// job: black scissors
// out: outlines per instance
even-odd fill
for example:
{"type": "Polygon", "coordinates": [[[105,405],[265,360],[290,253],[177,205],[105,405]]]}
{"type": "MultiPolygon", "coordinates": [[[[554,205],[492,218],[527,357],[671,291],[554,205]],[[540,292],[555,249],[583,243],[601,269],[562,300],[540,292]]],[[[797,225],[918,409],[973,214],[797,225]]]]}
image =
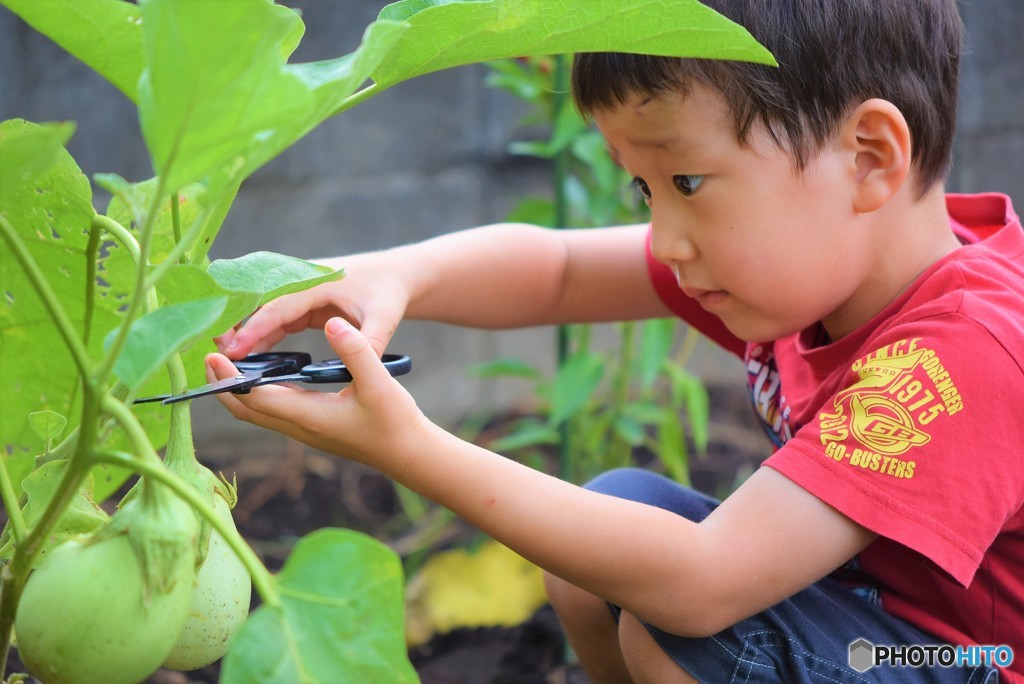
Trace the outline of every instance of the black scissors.
{"type": "MultiPolygon", "coordinates": [[[[313,363],[309,354],[300,352],[267,352],[248,356],[234,363],[240,374],[204,385],[177,395],[165,395],[137,400],[136,403],[160,401],[165,405],[222,392],[247,393],[254,387],[274,383],[294,382],[315,383],[340,383],[353,381],[351,373],[338,358],[313,363]]],[[[405,355],[385,354],[380,358],[392,376],[403,375],[411,371],[411,358],[405,355]]]]}

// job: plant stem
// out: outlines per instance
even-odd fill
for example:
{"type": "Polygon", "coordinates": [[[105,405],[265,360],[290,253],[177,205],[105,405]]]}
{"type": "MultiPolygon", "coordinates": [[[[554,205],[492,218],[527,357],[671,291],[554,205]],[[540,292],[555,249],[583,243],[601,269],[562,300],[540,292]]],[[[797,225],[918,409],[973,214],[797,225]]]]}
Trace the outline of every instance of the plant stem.
{"type": "Polygon", "coordinates": [[[44,511],[24,540],[16,549],[12,562],[3,566],[0,576],[2,583],[0,594],[0,672],[5,671],[7,654],[18,604],[27,579],[34,563],[51,531],[88,475],[91,464],[87,456],[96,441],[99,402],[94,385],[86,378],[83,384],[83,404],[79,435],[75,452],[62,479],[44,511]]]}
{"type": "Polygon", "coordinates": [[[97,267],[101,230],[95,223],[90,223],[89,238],[86,249],[85,310],[82,335],[83,345],[87,348],[91,334],[91,330],[95,306],[97,267]]]}
{"type": "MultiPolygon", "coordinates": [[[[614,415],[618,417],[623,415],[628,402],[631,368],[635,338],[635,322],[624,322],[621,327],[620,334],[620,349],[613,389],[614,415]]],[[[619,446],[625,453],[623,460],[619,465],[624,466],[629,464],[632,456],[629,442],[617,434],[613,428],[612,433],[613,443],[619,446]]],[[[613,447],[612,454],[618,449],[613,447]]]]}
{"type": "Polygon", "coordinates": [[[85,346],[79,338],[70,319],[39,266],[6,218],[0,214],[0,232],[31,282],[37,294],[42,300],[49,314],[71,354],[81,376],[86,379],[90,376],[91,364],[85,346]]]}
{"type": "Polygon", "coordinates": [[[11,526],[12,535],[15,543],[20,543],[25,535],[25,523],[19,503],[19,499],[15,491],[7,466],[5,457],[0,456],[0,492],[11,526]]]}
{"type": "Polygon", "coordinates": [[[374,83],[360,90],[344,99],[339,107],[333,111],[330,115],[332,117],[364,101],[386,89],[377,83],[374,83]]]}
{"type": "Polygon", "coordinates": [[[178,193],[174,192],[171,196],[171,205],[172,228],[175,244],[181,243],[182,238],[180,218],[179,199],[178,193]]]}
{"type": "Polygon", "coordinates": [[[105,384],[114,366],[127,339],[131,324],[147,298],[146,275],[150,245],[161,198],[165,191],[165,182],[163,176],[160,176],[151,207],[148,211],[144,225],[140,233],[138,264],[136,271],[135,289],[124,318],[110,347],[96,375],[99,385],[105,384]]]}
{"type": "MultiPolygon", "coordinates": [[[[569,173],[569,150],[567,146],[554,154],[552,174],[554,222],[557,229],[565,229],[569,227],[567,184],[569,173]]],[[[551,117],[552,135],[554,135],[554,122],[558,121],[562,107],[567,106],[566,96],[568,77],[564,56],[557,54],[554,58],[554,90],[551,117]]],[[[560,471],[562,479],[571,479],[573,440],[569,421],[564,421],[560,427],[560,471]]],[[[557,363],[560,368],[569,357],[570,331],[566,325],[559,325],[557,329],[557,363]]]]}
{"type": "Polygon", "coordinates": [[[157,284],[174,265],[190,263],[187,253],[190,247],[196,243],[205,226],[204,225],[210,210],[204,209],[199,218],[195,221],[187,234],[177,242],[165,259],[153,268],[145,282],[144,286],[148,289],[154,288],[157,284]]]}
{"type": "Polygon", "coordinates": [[[92,225],[94,228],[98,228],[110,234],[128,251],[137,269],[141,262],[140,246],[134,235],[129,230],[113,219],[104,215],[97,214],[93,216],[92,225]]]}
{"type": "Polygon", "coordinates": [[[676,357],[676,364],[681,367],[685,367],[692,355],[701,336],[695,327],[688,327],[680,350],[676,357]]]}
{"type": "Polygon", "coordinates": [[[127,453],[106,449],[101,449],[94,452],[91,458],[95,461],[134,469],[144,476],[164,484],[182,499],[200,513],[223,538],[241,560],[250,574],[254,585],[265,604],[276,607],[280,605],[280,595],[274,583],[273,577],[249,546],[241,538],[237,531],[220,518],[209,504],[203,500],[198,491],[162,466],[149,460],[141,461],[127,453]]]}
{"type": "Polygon", "coordinates": [[[161,464],[162,462],[150,442],[147,434],[138,419],[126,404],[107,395],[102,404],[103,410],[110,415],[124,431],[132,446],[138,454],[136,460],[161,464]]]}

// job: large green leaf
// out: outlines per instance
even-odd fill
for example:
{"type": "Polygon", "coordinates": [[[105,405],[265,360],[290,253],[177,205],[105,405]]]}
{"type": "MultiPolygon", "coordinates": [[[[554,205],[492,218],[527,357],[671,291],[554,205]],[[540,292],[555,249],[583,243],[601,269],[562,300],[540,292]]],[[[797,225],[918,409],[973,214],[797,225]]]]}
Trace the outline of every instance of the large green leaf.
{"type": "Polygon", "coordinates": [[[383,88],[416,76],[463,64],[512,57],[598,51],[615,51],[686,57],[718,58],[774,64],[774,58],[741,27],[694,0],[589,0],[580,3],[567,0],[469,0],[403,0],[382,9],[378,20],[406,22],[411,25],[371,77],[383,88]]]}
{"type": "MultiPolygon", "coordinates": [[[[79,377],[71,357],[35,289],[11,250],[5,247],[0,250],[0,388],[4,411],[0,411],[0,438],[11,453],[36,453],[41,444],[29,426],[28,417],[31,412],[51,410],[76,420],[76,399],[79,377]]],[[[88,181],[66,151],[58,146],[56,151],[40,156],[51,160],[49,167],[27,175],[4,171],[3,200],[0,213],[45,273],[51,288],[80,333],[84,317],[83,291],[86,275],[84,255],[92,216],[91,193],[88,181]]],[[[27,139],[42,141],[49,150],[52,131],[21,120],[0,122],[0,159],[7,159],[9,140],[20,150],[27,139]]],[[[112,325],[113,318],[97,311],[96,323],[112,325]]],[[[98,355],[98,344],[89,349],[98,355]]]]}
{"type": "Polygon", "coordinates": [[[155,167],[172,191],[217,171],[217,179],[238,177],[252,162],[246,155],[259,153],[259,147],[275,134],[276,128],[296,119],[304,119],[312,104],[312,96],[300,79],[283,71],[282,47],[293,33],[298,17],[292,10],[260,0],[234,0],[230,2],[181,2],[174,0],[145,0],[142,4],[145,66],[139,85],[139,105],[142,130],[155,167]]]}
{"type": "Polygon", "coordinates": [[[282,599],[281,607],[260,606],[234,638],[222,663],[221,683],[281,682],[333,684],[379,682],[399,684],[418,681],[405,652],[401,563],[396,555],[383,544],[359,532],[327,528],[309,534],[298,542],[276,580],[282,599]]]}
{"type": "Polygon", "coordinates": [[[2,4],[18,15],[34,28],[48,37],[104,77],[132,100],[136,100],[136,86],[142,70],[142,34],[139,8],[135,4],[118,0],[0,0],[2,4]]]}
{"type": "Polygon", "coordinates": [[[368,45],[340,59],[293,66],[284,64],[302,26],[294,11],[263,0],[234,0],[230,2],[179,2],[175,0],[146,0],[142,3],[146,66],[139,84],[139,107],[143,132],[156,168],[171,190],[204,178],[216,193],[222,185],[239,182],[317,125],[365,81],[404,26],[384,22],[367,30],[368,45]]]}

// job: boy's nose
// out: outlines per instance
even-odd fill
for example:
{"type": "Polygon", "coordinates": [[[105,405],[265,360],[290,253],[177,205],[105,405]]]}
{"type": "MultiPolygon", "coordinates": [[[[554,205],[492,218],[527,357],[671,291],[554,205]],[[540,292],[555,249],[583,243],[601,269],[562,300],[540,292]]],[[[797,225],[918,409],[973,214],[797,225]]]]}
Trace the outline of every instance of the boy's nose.
{"type": "Polygon", "coordinates": [[[677,263],[692,261],[698,257],[698,251],[696,247],[687,235],[685,230],[679,221],[673,221],[655,214],[652,218],[652,239],[651,246],[653,256],[660,262],[670,265],[677,263]]]}

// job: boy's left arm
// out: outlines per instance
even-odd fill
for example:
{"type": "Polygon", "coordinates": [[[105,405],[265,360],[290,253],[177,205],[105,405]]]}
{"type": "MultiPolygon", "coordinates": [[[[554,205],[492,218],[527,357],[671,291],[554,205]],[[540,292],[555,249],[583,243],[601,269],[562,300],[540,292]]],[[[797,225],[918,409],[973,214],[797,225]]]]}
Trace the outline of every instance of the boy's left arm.
{"type": "MultiPolygon", "coordinates": [[[[337,394],[274,386],[259,387],[247,395],[217,395],[235,417],[284,433],[311,446],[363,462],[446,507],[544,569],[602,597],[666,631],[686,636],[709,635],[765,608],[813,583],[847,561],[876,537],[772,469],[761,468],[700,525],[665,510],[585,490],[463,441],[426,420],[409,394],[387,372],[362,334],[337,318],[326,326],[327,338],[356,380],[337,394]]],[[[232,376],[236,370],[224,356],[210,355],[208,374],[213,379],[232,376]]]]}

